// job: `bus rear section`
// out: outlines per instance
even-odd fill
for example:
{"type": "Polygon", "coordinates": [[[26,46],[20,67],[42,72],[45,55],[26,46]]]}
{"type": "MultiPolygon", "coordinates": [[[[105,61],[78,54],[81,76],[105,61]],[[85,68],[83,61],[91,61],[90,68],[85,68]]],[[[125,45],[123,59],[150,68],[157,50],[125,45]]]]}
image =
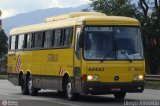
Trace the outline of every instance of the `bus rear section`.
{"type": "Polygon", "coordinates": [[[143,92],[144,88],[144,84],[145,64],[143,55],[143,51],[140,32],[139,27],[135,26],[111,26],[113,27],[107,26],[85,26],[84,29],[82,37],[84,42],[82,42],[83,44],[81,45],[82,49],[82,57],[83,55],[82,64],[82,68],[81,68],[83,75],[82,80],[82,92],[85,94],[114,94],[115,98],[122,99],[124,98],[127,92],[131,93],[138,92],[143,92]]]}

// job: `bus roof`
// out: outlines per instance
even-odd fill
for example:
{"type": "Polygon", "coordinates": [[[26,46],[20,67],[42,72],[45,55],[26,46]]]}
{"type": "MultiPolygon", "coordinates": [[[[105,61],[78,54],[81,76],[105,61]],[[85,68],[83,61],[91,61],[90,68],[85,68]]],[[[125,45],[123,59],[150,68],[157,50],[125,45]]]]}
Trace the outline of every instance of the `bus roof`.
{"type": "Polygon", "coordinates": [[[45,22],[49,22],[54,21],[62,20],[70,18],[80,17],[85,16],[106,16],[106,14],[97,12],[74,12],[72,13],[66,14],[57,16],[49,17],[44,20],[45,22]]]}
{"type": "Polygon", "coordinates": [[[94,12],[74,12],[76,13],[71,13],[64,15],[57,16],[51,17],[49,17],[44,20],[46,22],[42,23],[33,25],[24,26],[22,27],[14,28],[10,31],[10,35],[15,35],[27,33],[33,32],[42,31],[53,29],[67,27],[78,25],[84,25],[82,24],[89,25],[125,25],[138,26],[140,25],[139,21],[133,18],[126,17],[114,16],[108,16],[102,13],[94,12]]]}

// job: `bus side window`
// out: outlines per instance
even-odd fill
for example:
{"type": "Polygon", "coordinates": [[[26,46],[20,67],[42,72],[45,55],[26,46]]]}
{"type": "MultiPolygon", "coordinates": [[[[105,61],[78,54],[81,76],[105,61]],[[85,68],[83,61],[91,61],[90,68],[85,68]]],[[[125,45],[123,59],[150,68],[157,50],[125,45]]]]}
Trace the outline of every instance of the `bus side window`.
{"type": "Polygon", "coordinates": [[[24,41],[24,34],[20,34],[22,35],[19,35],[18,40],[18,49],[23,49],[24,41]]]}
{"type": "Polygon", "coordinates": [[[45,35],[46,36],[45,32],[42,32],[42,47],[44,47],[44,44],[46,40],[46,39],[45,35]]]}
{"type": "Polygon", "coordinates": [[[63,29],[61,29],[60,42],[60,46],[64,46],[65,36],[65,30],[63,29]]]}
{"type": "Polygon", "coordinates": [[[64,45],[67,46],[71,46],[72,40],[72,38],[73,28],[66,28],[65,31],[65,36],[64,45]]]}
{"type": "Polygon", "coordinates": [[[35,34],[34,47],[37,48],[42,47],[42,42],[43,32],[36,32],[35,34]]]}
{"type": "Polygon", "coordinates": [[[31,48],[34,48],[35,40],[35,33],[32,33],[31,38],[31,48]]]}
{"type": "Polygon", "coordinates": [[[11,36],[11,50],[15,50],[15,44],[16,36],[11,36]]]}
{"type": "Polygon", "coordinates": [[[45,32],[44,47],[51,47],[52,45],[52,38],[53,32],[50,30],[45,32]]]}
{"type": "Polygon", "coordinates": [[[29,33],[27,36],[27,48],[31,48],[32,46],[32,33],[29,33]]]}
{"type": "Polygon", "coordinates": [[[28,34],[25,34],[24,36],[24,40],[23,47],[24,49],[27,48],[27,42],[28,34]]]}
{"type": "Polygon", "coordinates": [[[55,30],[52,31],[51,39],[51,43],[52,47],[54,46],[55,38],[55,30]]]}
{"type": "Polygon", "coordinates": [[[58,29],[56,30],[55,31],[55,36],[54,43],[54,47],[60,47],[60,41],[61,31],[62,30],[58,29]]]}
{"type": "Polygon", "coordinates": [[[16,37],[15,45],[15,49],[19,49],[18,48],[19,36],[18,34],[16,37]]]}

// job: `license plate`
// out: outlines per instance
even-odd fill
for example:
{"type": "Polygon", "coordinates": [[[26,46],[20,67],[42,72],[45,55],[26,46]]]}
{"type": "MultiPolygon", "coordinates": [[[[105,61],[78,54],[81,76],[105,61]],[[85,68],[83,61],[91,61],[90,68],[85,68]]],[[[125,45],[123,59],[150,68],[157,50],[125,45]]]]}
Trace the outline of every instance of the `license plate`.
{"type": "Polygon", "coordinates": [[[111,91],[121,91],[121,88],[112,88],[111,91]]]}

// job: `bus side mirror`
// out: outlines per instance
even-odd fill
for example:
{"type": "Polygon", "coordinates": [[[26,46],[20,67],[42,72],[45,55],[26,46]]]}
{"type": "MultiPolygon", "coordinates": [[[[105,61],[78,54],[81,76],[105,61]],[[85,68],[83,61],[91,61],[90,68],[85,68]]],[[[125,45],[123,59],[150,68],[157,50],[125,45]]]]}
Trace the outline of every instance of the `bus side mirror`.
{"type": "Polygon", "coordinates": [[[80,36],[79,37],[79,47],[82,48],[84,47],[84,32],[81,32],[80,36]]]}

